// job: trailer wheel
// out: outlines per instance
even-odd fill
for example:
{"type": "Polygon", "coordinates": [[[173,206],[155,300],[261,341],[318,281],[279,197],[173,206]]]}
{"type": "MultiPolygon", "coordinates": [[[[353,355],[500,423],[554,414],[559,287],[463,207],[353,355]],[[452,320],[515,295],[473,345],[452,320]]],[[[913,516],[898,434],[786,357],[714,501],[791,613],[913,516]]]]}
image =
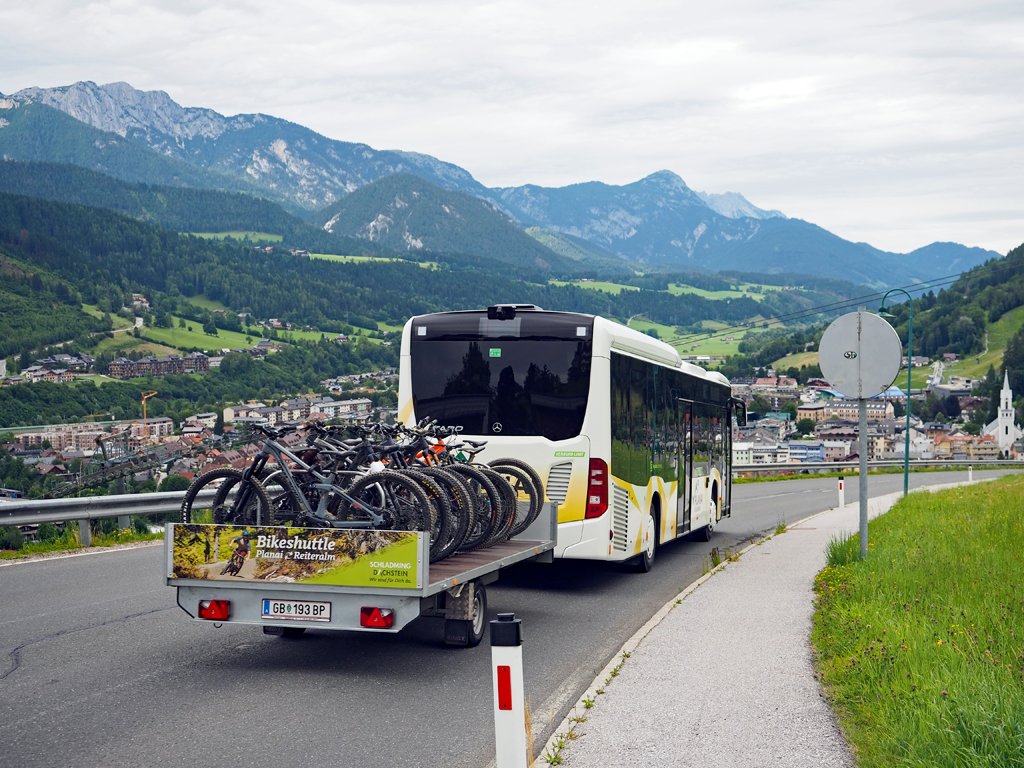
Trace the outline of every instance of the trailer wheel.
{"type": "Polygon", "coordinates": [[[444,627],[444,638],[447,645],[463,647],[475,647],[482,641],[486,628],[486,591],[483,585],[475,582],[472,599],[466,609],[471,618],[463,619],[446,619],[444,627]]]}

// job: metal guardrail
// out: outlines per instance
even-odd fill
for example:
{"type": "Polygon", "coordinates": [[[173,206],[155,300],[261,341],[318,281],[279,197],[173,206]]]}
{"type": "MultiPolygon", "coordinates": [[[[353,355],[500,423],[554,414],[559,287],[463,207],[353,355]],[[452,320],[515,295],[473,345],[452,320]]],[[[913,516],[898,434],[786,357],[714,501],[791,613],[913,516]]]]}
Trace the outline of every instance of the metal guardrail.
{"type": "MultiPolygon", "coordinates": [[[[126,518],[121,527],[128,527],[127,517],[134,515],[139,516],[174,512],[179,511],[185,491],[53,499],[22,499],[10,501],[0,501],[0,525],[25,526],[48,522],[79,521],[82,545],[86,547],[91,540],[89,520],[116,517],[126,518]]],[[[859,468],[858,462],[798,462],[778,464],[733,465],[733,475],[748,473],[850,470],[855,473],[859,468]]],[[[941,467],[949,469],[975,467],[1024,468],[1024,460],[976,461],[931,461],[911,461],[911,468],[941,467]]],[[[868,462],[869,468],[903,468],[903,460],[882,460],[868,462]]],[[[210,501],[216,491],[210,490],[199,494],[199,501],[210,501]]]]}
{"type": "MultiPolygon", "coordinates": [[[[53,499],[21,499],[0,503],[0,525],[23,526],[52,522],[79,521],[80,541],[83,546],[89,546],[91,542],[90,520],[114,517],[125,519],[119,523],[119,527],[128,527],[128,517],[177,512],[180,508],[186,491],[152,493],[53,499]]],[[[212,500],[215,490],[200,492],[197,498],[202,501],[212,500]]]]}
{"type": "MultiPolygon", "coordinates": [[[[791,471],[798,472],[806,470],[817,471],[828,471],[849,470],[853,472],[859,471],[859,463],[855,461],[843,462],[799,462],[739,465],[734,464],[732,468],[734,474],[761,471],[791,471]]],[[[938,468],[951,469],[972,467],[1013,468],[1024,468],[1024,460],[912,460],[909,465],[912,470],[916,468],[938,468]]],[[[904,463],[902,459],[896,460],[877,460],[868,462],[868,469],[891,468],[903,469],[904,463]]]]}

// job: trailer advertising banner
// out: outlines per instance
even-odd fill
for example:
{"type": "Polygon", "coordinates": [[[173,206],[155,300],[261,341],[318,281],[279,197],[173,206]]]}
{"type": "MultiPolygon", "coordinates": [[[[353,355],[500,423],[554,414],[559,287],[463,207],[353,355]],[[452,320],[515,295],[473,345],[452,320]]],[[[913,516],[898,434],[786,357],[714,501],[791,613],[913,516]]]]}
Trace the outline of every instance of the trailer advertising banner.
{"type": "Polygon", "coordinates": [[[399,531],[324,529],[197,524],[174,524],[173,529],[173,548],[170,578],[227,581],[274,582],[359,587],[415,589],[419,587],[420,533],[399,531]]]}

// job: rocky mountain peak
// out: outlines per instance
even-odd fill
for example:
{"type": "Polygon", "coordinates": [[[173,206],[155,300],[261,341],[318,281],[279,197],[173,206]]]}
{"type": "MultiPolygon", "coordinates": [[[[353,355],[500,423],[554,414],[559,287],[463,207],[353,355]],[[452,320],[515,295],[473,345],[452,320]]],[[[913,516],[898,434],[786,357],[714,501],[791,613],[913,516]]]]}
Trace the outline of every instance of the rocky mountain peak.
{"type": "Polygon", "coordinates": [[[210,109],[183,108],[164,91],[141,91],[124,82],[118,82],[101,85],[91,81],[80,81],[71,85],[54,88],[26,88],[13,95],[20,101],[35,101],[59,110],[82,122],[101,130],[126,136],[133,131],[162,134],[179,144],[198,137],[215,139],[240,120],[251,121],[253,117],[229,119],[210,109]]]}

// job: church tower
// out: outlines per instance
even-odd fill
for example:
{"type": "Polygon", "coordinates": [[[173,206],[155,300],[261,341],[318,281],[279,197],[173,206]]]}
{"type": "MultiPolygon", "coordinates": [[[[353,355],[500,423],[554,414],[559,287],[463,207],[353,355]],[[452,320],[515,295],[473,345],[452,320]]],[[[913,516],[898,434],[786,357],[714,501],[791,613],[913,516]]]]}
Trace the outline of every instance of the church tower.
{"type": "Polygon", "coordinates": [[[1004,370],[1004,382],[1000,397],[1000,404],[998,409],[996,439],[1001,454],[1008,456],[1017,437],[1017,430],[1014,420],[1014,411],[1012,401],[1012,394],[1008,380],[1008,373],[1004,370]]]}

